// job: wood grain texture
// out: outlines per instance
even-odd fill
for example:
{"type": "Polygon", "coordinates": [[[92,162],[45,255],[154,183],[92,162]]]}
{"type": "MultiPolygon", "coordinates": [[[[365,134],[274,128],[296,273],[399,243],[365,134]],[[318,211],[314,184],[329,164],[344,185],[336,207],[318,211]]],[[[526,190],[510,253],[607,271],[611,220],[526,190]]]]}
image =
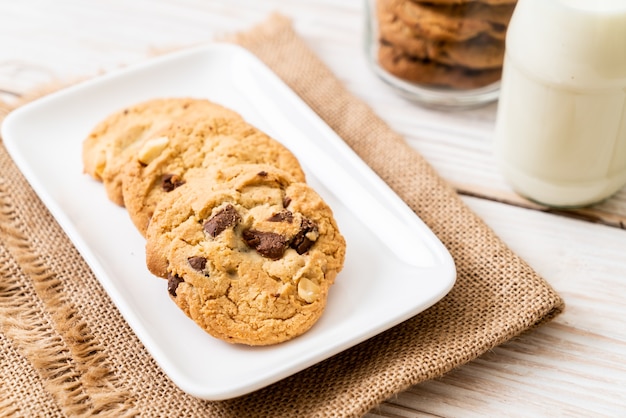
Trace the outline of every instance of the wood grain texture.
{"type": "Polygon", "coordinates": [[[415,386],[383,404],[367,417],[455,416],[462,417],[501,416],[513,417],[544,416],[573,416],[578,417],[623,416],[626,411],[626,366],[624,362],[626,350],[623,297],[626,292],[626,263],[623,259],[624,231],[530,210],[473,198],[464,199],[519,254],[537,268],[566,300],[566,311],[553,322],[498,347],[474,361],[455,370],[442,378],[415,386]]]}
{"type": "Polygon", "coordinates": [[[626,302],[626,230],[626,189],[622,189],[616,196],[594,207],[566,213],[555,213],[525,200],[513,193],[496,169],[490,152],[497,103],[469,111],[443,112],[422,108],[395,95],[369,70],[363,47],[364,17],[363,2],[355,0],[263,0],[233,0],[226,2],[215,0],[109,0],[105,2],[92,0],[26,0],[0,3],[0,97],[9,101],[49,83],[66,83],[139,62],[168,50],[205,43],[221,35],[248,28],[277,10],[293,19],[295,28],[352,93],[364,100],[465,196],[464,200],[488,223],[505,242],[543,276],[566,299],[566,311],[553,322],[501,346],[439,379],[418,385],[381,404],[369,417],[590,416],[626,416],[626,302]]]}

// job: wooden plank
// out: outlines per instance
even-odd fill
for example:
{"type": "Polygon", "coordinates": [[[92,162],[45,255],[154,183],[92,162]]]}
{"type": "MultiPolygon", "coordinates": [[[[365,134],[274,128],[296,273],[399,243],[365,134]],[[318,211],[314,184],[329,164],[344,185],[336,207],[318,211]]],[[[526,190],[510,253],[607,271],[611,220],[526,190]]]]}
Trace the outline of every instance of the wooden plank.
{"type": "Polygon", "coordinates": [[[626,412],[626,365],[623,360],[626,349],[626,329],[623,318],[623,296],[626,292],[626,259],[623,255],[624,232],[618,229],[481,199],[466,197],[465,201],[519,254],[558,290],[566,302],[565,312],[550,323],[516,338],[441,378],[415,386],[380,405],[366,418],[431,416],[462,417],[503,416],[512,417],[546,416],[549,410],[550,416],[624,416],[626,412]]]}
{"type": "Polygon", "coordinates": [[[535,210],[556,214],[563,216],[580,219],[595,223],[599,223],[622,229],[626,229],[626,210],[626,189],[619,192],[608,200],[589,207],[573,209],[557,209],[538,204],[527,199],[517,194],[510,190],[496,189],[490,189],[481,185],[471,184],[460,184],[452,183],[458,192],[463,195],[481,198],[535,210]]]}

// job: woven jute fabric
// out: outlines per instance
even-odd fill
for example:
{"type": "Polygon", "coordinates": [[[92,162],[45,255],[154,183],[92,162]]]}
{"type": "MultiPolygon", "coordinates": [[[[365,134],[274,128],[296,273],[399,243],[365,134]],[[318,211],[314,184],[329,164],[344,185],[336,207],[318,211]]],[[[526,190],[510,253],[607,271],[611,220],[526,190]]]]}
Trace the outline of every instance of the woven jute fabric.
{"type": "MultiPolygon", "coordinates": [[[[351,94],[295,33],[289,20],[276,14],[251,30],[228,39],[249,49],[269,66],[328,123],[429,226],[450,251],[456,263],[458,279],[450,293],[431,308],[409,320],[342,353],[259,391],[232,400],[213,402],[200,400],[180,391],[159,368],[121,316],[82,258],[16,167],[4,148],[0,145],[0,371],[0,416],[38,416],[255,417],[360,416],[387,398],[421,381],[438,377],[519,334],[549,320],[561,312],[565,304],[554,290],[511,250],[476,216],[421,156],[412,149],[365,105],[351,94]]],[[[4,117],[12,108],[4,104],[0,109],[4,117]]]]}

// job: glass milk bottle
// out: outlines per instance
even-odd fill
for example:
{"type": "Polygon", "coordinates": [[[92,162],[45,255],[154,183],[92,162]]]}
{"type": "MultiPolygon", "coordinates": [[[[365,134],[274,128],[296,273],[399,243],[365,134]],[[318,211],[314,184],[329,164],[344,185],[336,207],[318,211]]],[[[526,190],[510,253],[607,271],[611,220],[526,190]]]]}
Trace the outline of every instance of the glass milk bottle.
{"type": "Polygon", "coordinates": [[[519,0],[508,28],[502,83],[496,125],[494,152],[499,166],[507,180],[518,193],[536,202],[555,207],[578,207],[598,202],[613,194],[626,184],[626,0],[519,0]]]}

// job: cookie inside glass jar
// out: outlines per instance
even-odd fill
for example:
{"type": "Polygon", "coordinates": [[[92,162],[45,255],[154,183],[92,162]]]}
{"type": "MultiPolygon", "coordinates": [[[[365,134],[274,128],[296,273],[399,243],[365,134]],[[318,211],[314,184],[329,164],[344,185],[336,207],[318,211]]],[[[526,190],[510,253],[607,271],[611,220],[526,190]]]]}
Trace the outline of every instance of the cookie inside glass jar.
{"type": "Polygon", "coordinates": [[[370,58],[378,75],[385,81],[410,98],[425,104],[459,106],[482,104],[497,99],[504,55],[506,31],[517,0],[370,0],[369,5],[369,24],[368,39],[370,58]]]}

